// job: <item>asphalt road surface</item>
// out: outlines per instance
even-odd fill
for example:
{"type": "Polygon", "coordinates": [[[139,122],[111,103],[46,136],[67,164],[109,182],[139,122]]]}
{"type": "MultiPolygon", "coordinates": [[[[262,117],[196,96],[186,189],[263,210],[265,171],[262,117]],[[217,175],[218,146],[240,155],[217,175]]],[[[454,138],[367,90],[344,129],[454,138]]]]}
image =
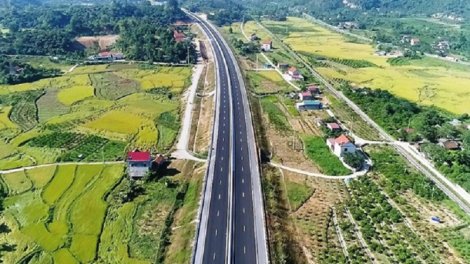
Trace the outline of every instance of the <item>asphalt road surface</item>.
{"type": "MultiPolygon", "coordinates": [[[[215,156],[212,185],[207,187],[206,194],[210,193],[209,205],[207,216],[207,224],[204,228],[200,228],[199,232],[205,232],[205,238],[197,243],[203,242],[204,246],[198,245],[196,251],[203,250],[202,263],[206,264],[225,263],[245,264],[258,263],[257,247],[253,198],[254,193],[252,176],[253,164],[257,164],[249,147],[253,148],[254,139],[247,129],[251,129],[251,118],[246,116],[250,114],[247,105],[246,95],[242,91],[243,86],[235,68],[237,62],[233,60],[229,50],[223,43],[222,38],[209,26],[203,28],[213,43],[215,55],[218,66],[218,80],[220,84],[220,90],[218,99],[220,103],[216,113],[218,120],[215,124],[214,132],[217,137],[214,150],[215,156]]],[[[196,255],[195,263],[200,263],[196,255]]],[[[263,257],[267,252],[262,252],[263,257]]],[[[261,241],[263,246],[265,241],[261,241]]]]}

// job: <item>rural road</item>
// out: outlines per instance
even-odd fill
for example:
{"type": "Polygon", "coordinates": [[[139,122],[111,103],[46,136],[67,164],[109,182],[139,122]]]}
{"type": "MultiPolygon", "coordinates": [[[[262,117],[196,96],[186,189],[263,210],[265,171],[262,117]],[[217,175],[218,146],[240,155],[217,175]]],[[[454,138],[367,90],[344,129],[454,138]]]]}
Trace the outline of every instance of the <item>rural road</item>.
{"type": "Polygon", "coordinates": [[[466,213],[470,215],[470,207],[468,203],[470,200],[470,194],[460,187],[451,182],[445,176],[435,169],[431,163],[420,155],[412,150],[410,144],[403,142],[399,142],[395,140],[389,135],[367,115],[353,102],[341,92],[335,89],[332,85],[301,58],[289,47],[285,44],[275,35],[266,28],[259,22],[259,21],[255,21],[258,25],[274,38],[278,40],[281,45],[299,62],[303,64],[334,96],[343,101],[367,123],[377,130],[380,135],[386,140],[392,142],[395,149],[412,165],[419,171],[430,179],[451,199],[459,205],[466,213]]]}
{"type": "Polygon", "coordinates": [[[240,70],[233,54],[228,45],[217,30],[209,23],[196,16],[192,15],[195,20],[199,21],[212,44],[216,60],[217,78],[216,122],[214,122],[214,130],[209,169],[207,175],[204,197],[197,235],[193,263],[251,263],[268,264],[264,211],[258,162],[255,147],[254,134],[247,96],[240,70]]]}
{"type": "MultiPolygon", "coordinates": [[[[278,65],[274,65],[272,61],[268,58],[264,52],[261,52],[261,54],[269,64],[271,64],[274,70],[279,73],[284,80],[295,89],[299,91],[301,90],[301,89],[286,77],[285,74],[282,73],[277,66],[278,65]]],[[[240,28],[242,33],[247,40],[250,41],[251,41],[249,37],[245,33],[243,25],[244,25],[244,21],[243,20],[240,24],[240,28]]]]}
{"type": "Polygon", "coordinates": [[[173,157],[179,159],[184,159],[193,160],[201,162],[206,162],[206,160],[197,158],[192,155],[188,150],[188,146],[190,138],[190,134],[192,122],[192,116],[193,112],[194,100],[196,93],[198,84],[204,68],[204,65],[198,63],[193,70],[192,78],[192,82],[185,95],[186,104],[180,136],[176,145],[176,150],[170,155],[173,157]]]}

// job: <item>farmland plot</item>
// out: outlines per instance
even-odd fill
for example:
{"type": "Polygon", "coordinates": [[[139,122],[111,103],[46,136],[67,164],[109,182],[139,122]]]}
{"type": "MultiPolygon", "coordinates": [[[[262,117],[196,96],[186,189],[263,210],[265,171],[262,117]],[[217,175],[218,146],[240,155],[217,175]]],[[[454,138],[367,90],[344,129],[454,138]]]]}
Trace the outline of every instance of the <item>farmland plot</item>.
{"type": "Polygon", "coordinates": [[[311,23],[302,18],[289,17],[287,22],[263,21],[267,28],[271,30],[281,38],[290,47],[301,54],[316,67],[319,73],[331,80],[340,79],[349,81],[355,85],[387,90],[400,97],[426,105],[435,105],[455,113],[468,113],[470,109],[465,100],[470,92],[466,87],[470,87],[470,77],[467,67],[449,62],[444,62],[431,58],[425,58],[418,60],[410,60],[405,62],[401,60],[390,60],[384,56],[374,56],[375,49],[370,45],[349,42],[346,37],[311,23]],[[422,91],[425,87],[433,91],[423,96],[422,91]],[[317,62],[324,62],[325,59],[327,63],[320,66],[317,62]],[[321,60],[316,60],[319,56],[324,58],[321,60]],[[285,31],[287,26],[289,30],[285,31]]]}
{"type": "Polygon", "coordinates": [[[101,232],[101,225],[106,214],[107,204],[103,199],[121,177],[122,165],[105,166],[101,165],[85,165],[81,166],[63,165],[55,169],[54,165],[49,168],[34,169],[22,174],[6,174],[1,177],[9,183],[9,187],[12,191],[5,203],[6,210],[2,219],[12,230],[12,235],[0,238],[26,250],[21,250],[5,253],[4,258],[7,263],[14,263],[30,253],[37,259],[53,259],[59,263],[92,263],[96,256],[97,248],[97,240],[101,232]],[[36,189],[31,188],[34,181],[36,189]]]}
{"type": "Polygon", "coordinates": [[[55,116],[59,116],[66,113],[70,111],[69,107],[61,103],[58,98],[59,90],[47,90],[45,94],[38,99],[37,102],[38,114],[39,122],[43,123],[55,116]]]}
{"type": "Polygon", "coordinates": [[[90,77],[92,83],[96,90],[95,92],[97,97],[100,98],[110,100],[116,100],[125,96],[140,91],[140,85],[136,82],[129,79],[122,78],[115,74],[110,72],[95,74],[91,74],[90,77]]]}

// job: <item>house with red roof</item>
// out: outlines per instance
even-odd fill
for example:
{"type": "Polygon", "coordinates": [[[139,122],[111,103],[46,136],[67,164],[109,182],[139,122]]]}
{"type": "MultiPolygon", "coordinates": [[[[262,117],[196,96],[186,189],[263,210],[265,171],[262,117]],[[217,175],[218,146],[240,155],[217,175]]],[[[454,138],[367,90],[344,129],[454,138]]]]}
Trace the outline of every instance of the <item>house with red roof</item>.
{"type": "Polygon", "coordinates": [[[176,30],[175,29],[173,35],[176,42],[179,43],[186,40],[186,37],[184,33],[180,32],[179,32],[176,30]]]}
{"type": "Polygon", "coordinates": [[[329,130],[330,128],[330,131],[340,131],[342,130],[339,124],[335,123],[327,123],[327,125],[326,125],[329,130]]]}
{"type": "Polygon", "coordinates": [[[420,43],[420,40],[418,38],[414,38],[410,40],[410,45],[412,46],[416,45],[420,43]]]}
{"type": "Polygon", "coordinates": [[[101,52],[98,54],[94,56],[89,57],[89,59],[91,59],[95,61],[109,61],[120,60],[124,59],[124,54],[119,52],[112,52],[104,51],[106,52],[101,52]]]}
{"type": "Polygon", "coordinates": [[[313,94],[320,94],[321,92],[321,91],[317,85],[308,85],[307,88],[307,90],[313,94]]]}
{"type": "Polygon", "coordinates": [[[273,41],[265,40],[267,41],[263,41],[261,45],[261,50],[267,52],[271,51],[272,47],[273,49],[272,42],[273,41]]]}
{"type": "Polygon", "coordinates": [[[351,141],[348,137],[343,134],[336,138],[329,138],[325,141],[327,145],[336,156],[340,157],[345,153],[356,153],[356,148],[355,144],[351,142],[351,141]]]}
{"type": "Polygon", "coordinates": [[[313,96],[312,95],[309,91],[307,91],[299,93],[299,99],[303,101],[308,100],[313,100],[313,96]]]}
{"type": "Polygon", "coordinates": [[[304,78],[301,74],[295,67],[291,67],[286,73],[286,76],[287,74],[289,80],[292,81],[303,80],[304,78]]]}
{"type": "Polygon", "coordinates": [[[150,170],[152,164],[152,160],[151,153],[149,152],[142,152],[138,150],[134,150],[136,151],[128,152],[127,155],[127,161],[130,178],[135,180],[142,179],[146,173],[150,170]]]}

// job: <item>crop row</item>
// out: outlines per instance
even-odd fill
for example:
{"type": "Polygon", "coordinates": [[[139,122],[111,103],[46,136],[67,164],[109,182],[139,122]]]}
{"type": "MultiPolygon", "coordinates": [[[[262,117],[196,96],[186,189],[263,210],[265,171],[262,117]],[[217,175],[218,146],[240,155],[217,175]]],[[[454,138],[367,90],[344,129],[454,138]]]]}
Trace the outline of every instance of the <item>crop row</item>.
{"type": "Polygon", "coordinates": [[[367,178],[361,178],[360,180],[351,182],[352,195],[356,198],[350,202],[352,215],[361,226],[361,230],[366,241],[372,250],[379,253],[387,252],[388,258],[392,261],[397,261],[401,263],[420,263],[424,261],[427,263],[438,263],[439,261],[426,246],[423,240],[416,236],[403,222],[403,217],[401,213],[389,203],[386,196],[382,194],[379,188],[374,182],[367,178]]]}

